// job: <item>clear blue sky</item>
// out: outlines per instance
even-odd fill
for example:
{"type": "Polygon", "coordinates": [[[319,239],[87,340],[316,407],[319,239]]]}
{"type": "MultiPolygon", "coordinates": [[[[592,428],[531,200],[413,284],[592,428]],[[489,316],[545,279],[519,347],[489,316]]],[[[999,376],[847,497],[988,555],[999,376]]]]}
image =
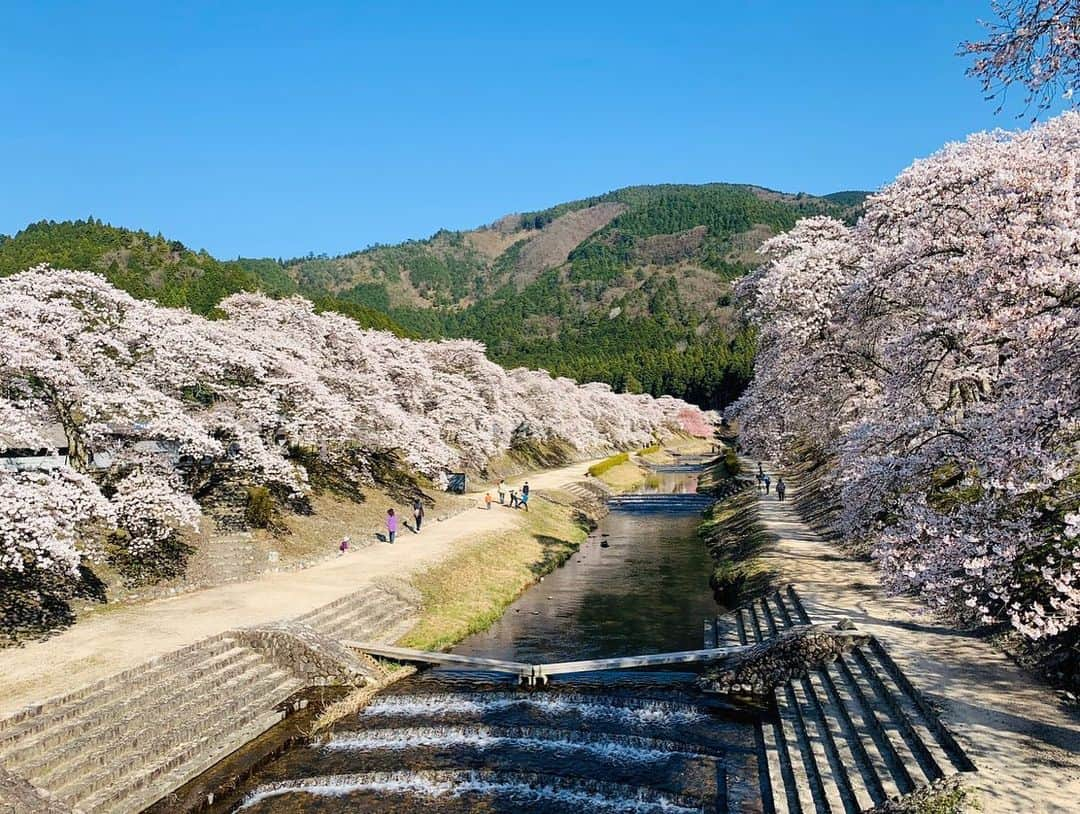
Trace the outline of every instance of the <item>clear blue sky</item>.
{"type": "Polygon", "coordinates": [[[96,216],[118,225],[146,228],[223,257],[337,253],[429,234],[440,227],[469,228],[500,216],[639,183],[731,181],[813,193],[880,186],[913,160],[976,129],[1017,126],[1014,109],[996,116],[954,52],[960,40],[979,35],[978,18],[991,16],[990,0],[702,2],[467,2],[413,3],[317,2],[63,3],[42,1],[5,4],[0,41],[0,233],[13,233],[32,220],[96,216]]]}

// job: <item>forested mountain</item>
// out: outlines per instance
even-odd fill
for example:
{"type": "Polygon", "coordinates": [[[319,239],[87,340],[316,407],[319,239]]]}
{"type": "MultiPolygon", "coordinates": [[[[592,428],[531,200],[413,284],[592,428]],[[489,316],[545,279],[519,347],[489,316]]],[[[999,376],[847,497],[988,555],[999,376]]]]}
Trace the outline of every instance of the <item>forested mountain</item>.
{"type": "Polygon", "coordinates": [[[730,284],[757,264],[756,249],[766,238],[792,227],[798,219],[821,213],[851,220],[866,194],[845,191],[822,197],[780,193],[753,186],[710,184],[636,186],[538,211],[511,215],[472,231],[440,231],[428,239],[373,247],[343,256],[221,261],[161,237],[107,226],[96,220],[33,224],[12,238],[0,239],[0,276],[40,262],[102,272],[112,283],[136,295],[210,314],[221,298],[235,291],[261,289],[278,297],[298,293],[313,299],[320,309],[344,312],[365,325],[421,337],[472,337],[487,343],[492,358],[507,366],[540,367],[581,380],[604,380],[620,390],[674,394],[711,408],[729,402],[748,379],[754,338],[731,327],[730,284]]]}

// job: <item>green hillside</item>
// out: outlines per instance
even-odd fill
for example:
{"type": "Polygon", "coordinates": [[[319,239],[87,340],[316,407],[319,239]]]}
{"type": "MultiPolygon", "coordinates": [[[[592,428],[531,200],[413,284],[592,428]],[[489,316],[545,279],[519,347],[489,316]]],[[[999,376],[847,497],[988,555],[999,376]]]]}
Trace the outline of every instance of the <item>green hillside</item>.
{"type": "MultiPolygon", "coordinates": [[[[57,267],[99,272],[113,284],[138,298],[151,299],[169,307],[186,307],[196,313],[212,315],[217,304],[225,297],[237,292],[262,290],[276,297],[298,293],[298,287],[279,262],[270,259],[219,261],[203,251],[194,252],[178,241],[170,241],[161,236],[107,225],[96,219],[60,222],[42,221],[30,225],[11,237],[0,235],[0,277],[43,263],[57,267]]],[[[341,311],[366,326],[406,333],[385,313],[334,297],[312,296],[320,310],[341,311]]]]}
{"type": "Polygon", "coordinates": [[[284,261],[262,258],[221,261],[158,235],[108,226],[97,220],[34,223],[11,238],[0,237],[0,276],[43,262],[97,271],[131,294],[210,315],[221,298],[237,291],[262,290],[273,296],[306,295],[322,310],[337,310],[368,326],[420,337],[470,337],[485,342],[493,359],[505,365],[539,367],[580,380],[607,381],[616,389],[678,395],[707,407],[723,406],[739,393],[751,370],[755,339],[731,325],[730,282],[757,264],[756,248],[769,237],[789,228],[800,218],[821,213],[853,220],[866,193],[848,191],[820,197],[728,184],[637,186],[508,217],[470,231],[441,230],[427,239],[377,246],[337,257],[311,255],[284,261]]]}

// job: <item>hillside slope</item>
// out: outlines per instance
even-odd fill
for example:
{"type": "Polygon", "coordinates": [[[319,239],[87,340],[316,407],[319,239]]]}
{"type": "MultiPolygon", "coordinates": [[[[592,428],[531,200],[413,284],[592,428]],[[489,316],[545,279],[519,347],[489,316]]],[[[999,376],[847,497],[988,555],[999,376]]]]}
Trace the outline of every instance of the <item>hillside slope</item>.
{"type": "Polygon", "coordinates": [[[711,184],[631,187],[539,211],[507,216],[488,226],[466,232],[440,232],[428,240],[376,247],[340,258],[311,258],[285,263],[285,271],[302,286],[322,286],[339,297],[384,310],[416,335],[476,338],[488,345],[492,358],[505,365],[539,366],[577,379],[604,381],[621,390],[674,394],[708,407],[718,407],[734,399],[750,374],[754,337],[731,327],[730,283],[757,264],[756,250],[767,238],[792,227],[798,219],[819,213],[852,220],[865,194],[845,192],[824,198],[787,194],[750,186],[711,184]]]}

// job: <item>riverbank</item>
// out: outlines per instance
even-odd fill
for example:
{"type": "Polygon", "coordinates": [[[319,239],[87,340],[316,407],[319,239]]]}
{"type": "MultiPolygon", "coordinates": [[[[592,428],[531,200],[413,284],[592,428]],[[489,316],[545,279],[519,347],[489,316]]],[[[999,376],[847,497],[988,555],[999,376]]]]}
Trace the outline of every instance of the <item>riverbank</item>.
{"type": "Polygon", "coordinates": [[[1062,814],[1075,810],[1075,801],[1080,798],[1080,722],[1049,688],[1032,678],[987,642],[935,622],[926,607],[907,597],[887,597],[871,564],[848,557],[809,527],[794,509],[799,493],[799,481],[789,480],[788,502],[781,503],[772,495],[753,494],[761,524],[772,540],[757,554],[763,567],[775,573],[777,581],[795,584],[813,621],[834,623],[845,617],[879,640],[904,673],[934,706],[977,768],[976,774],[965,776],[965,784],[976,790],[984,814],[1015,814],[1019,812],[1062,814]]]}
{"type": "MultiPolygon", "coordinates": [[[[511,529],[491,534],[461,547],[442,561],[416,574],[411,581],[422,597],[419,621],[401,642],[406,646],[427,650],[440,650],[490,626],[521,593],[563,562],[577,550],[604,511],[601,500],[590,501],[562,490],[547,490],[529,501],[529,512],[519,512],[521,522],[511,529]]],[[[516,511],[496,504],[490,511],[516,511]]]]}
{"type": "MultiPolygon", "coordinates": [[[[146,661],[238,627],[257,625],[302,615],[387,578],[409,579],[471,544],[523,527],[531,520],[525,512],[473,508],[440,522],[429,522],[419,536],[405,531],[395,546],[382,544],[353,550],[345,556],[328,559],[301,571],[265,573],[257,578],[132,605],[113,606],[44,641],[35,641],[0,651],[0,716],[140,665],[146,661]]],[[[582,479],[591,460],[529,475],[532,489],[539,494],[582,479]]]]}

